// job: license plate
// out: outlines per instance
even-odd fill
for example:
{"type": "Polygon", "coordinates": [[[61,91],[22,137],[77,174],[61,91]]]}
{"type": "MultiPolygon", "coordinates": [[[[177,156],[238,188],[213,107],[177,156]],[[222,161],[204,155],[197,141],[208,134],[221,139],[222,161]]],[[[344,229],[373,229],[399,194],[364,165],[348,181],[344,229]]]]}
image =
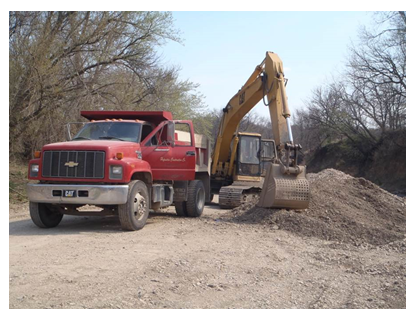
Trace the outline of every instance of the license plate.
{"type": "Polygon", "coordinates": [[[76,197],[76,191],[74,190],[64,190],[63,192],[63,196],[66,197],[70,197],[68,198],[75,197],[76,197]]]}

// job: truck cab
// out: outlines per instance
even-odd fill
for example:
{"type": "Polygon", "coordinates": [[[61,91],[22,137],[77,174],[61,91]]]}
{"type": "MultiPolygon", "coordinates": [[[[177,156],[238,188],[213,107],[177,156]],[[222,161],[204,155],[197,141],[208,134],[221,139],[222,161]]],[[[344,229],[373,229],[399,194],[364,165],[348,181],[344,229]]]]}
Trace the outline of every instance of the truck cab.
{"type": "Polygon", "coordinates": [[[28,196],[30,201],[30,212],[33,222],[40,227],[53,227],[59,224],[64,214],[95,215],[81,210],[83,205],[94,205],[101,208],[99,215],[118,215],[122,226],[126,230],[137,230],[143,227],[148,217],[149,209],[158,210],[174,204],[178,215],[195,217],[201,215],[209,191],[207,160],[199,160],[199,155],[209,154],[209,142],[202,147],[197,145],[192,122],[187,120],[174,120],[170,112],[159,111],[155,112],[125,111],[82,111],[81,115],[89,120],[70,141],[45,145],[42,150],[35,153],[35,158],[29,162],[29,179],[39,181],[27,185],[28,196]]]}

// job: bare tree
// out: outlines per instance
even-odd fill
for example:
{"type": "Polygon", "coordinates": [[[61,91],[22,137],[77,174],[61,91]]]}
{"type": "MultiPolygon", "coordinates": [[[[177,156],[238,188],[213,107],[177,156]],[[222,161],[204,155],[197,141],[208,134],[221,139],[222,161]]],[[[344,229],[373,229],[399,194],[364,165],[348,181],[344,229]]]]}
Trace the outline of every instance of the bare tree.
{"type": "Polygon", "coordinates": [[[61,139],[62,123],[78,118],[79,109],[140,109],[159,108],[160,102],[164,109],[174,109],[190,99],[193,104],[185,104],[186,108],[193,108],[192,113],[202,105],[202,97],[195,92],[196,85],[188,81],[179,81],[178,76],[179,69],[172,67],[164,67],[156,53],[156,48],[169,40],[180,42],[179,33],[173,26],[172,14],[166,12],[9,12],[9,38],[10,98],[9,102],[10,124],[10,152],[29,156],[32,150],[45,142],[61,139]]]}
{"type": "Polygon", "coordinates": [[[350,46],[350,56],[343,77],[344,78],[315,89],[311,98],[307,103],[307,108],[299,113],[300,118],[294,122],[301,125],[297,128],[301,137],[313,148],[313,141],[317,140],[319,146],[325,142],[334,142],[343,138],[349,140],[353,146],[367,158],[372,155],[386,137],[386,133],[395,130],[406,128],[406,12],[384,12],[376,14],[376,26],[373,32],[363,28],[360,33],[360,44],[350,46]],[[310,138],[307,133],[316,134],[310,138]]]}
{"type": "Polygon", "coordinates": [[[362,114],[370,120],[372,126],[379,128],[384,133],[387,129],[396,130],[406,126],[406,12],[384,12],[375,14],[376,26],[373,32],[363,27],[360,34],[361,45],[351,47],[347,71],[348,79],[348,99],[362,110],[362,114]]]}

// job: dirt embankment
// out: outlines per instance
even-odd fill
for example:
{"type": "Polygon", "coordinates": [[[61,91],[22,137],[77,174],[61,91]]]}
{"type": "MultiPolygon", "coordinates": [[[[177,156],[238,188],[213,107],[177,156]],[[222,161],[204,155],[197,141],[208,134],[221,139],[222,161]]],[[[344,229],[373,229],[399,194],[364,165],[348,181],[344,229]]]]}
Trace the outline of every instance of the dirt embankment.
{"type": "Polygon", "coordinates": [[[378,185],[382,188],[400,196],[406,196],[406,129],[389,132],[384,136],[380,144],[375,148],[368,150],[369,156],[367,157],[362,154],[347,140],[328,144],[308,155],[307,160],[308,171],[312,173],[316,173],[328,168],[337,169],[353,176],[358,177],[363,177],[378,185]]]}
{"type": "Polygon", "coordinates": [[[313,237],[357,245],[364,243],[375,245],[383,245],[391,243],[395,246],[405,247],[406,219],[406,210],[405,199],[396,196],[385,191],[369,181],[362,178],[355,178],[342,172],[332,169],[327,169],[319,173],[307,175],[311,188],[311,197],[309,209],[299,211],[275,210],[256,207],[257,200],[234,209],[228,216],[232,221],[247,223],[258,223],[270,226],[276,229],[286,230],[302,236],[313,237]]]}

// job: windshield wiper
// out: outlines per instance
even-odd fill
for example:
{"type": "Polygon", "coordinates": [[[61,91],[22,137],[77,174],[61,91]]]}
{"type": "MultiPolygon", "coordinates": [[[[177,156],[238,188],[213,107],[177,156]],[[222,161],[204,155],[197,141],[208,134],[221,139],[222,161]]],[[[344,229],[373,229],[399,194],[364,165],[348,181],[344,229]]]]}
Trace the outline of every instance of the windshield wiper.
{"type": "Polygon", "coordinates": [[[73,140],[79,140],[77,139],[82,140],[92,140],[92,139],[85,137],[80,136],[72,139],[73,140]]]}
{"type": "Polygon", "coordinates": [[[101,139],[107,139],[111,140],[109,139],[114,139],[122,141],[126,141],[124,140],[123,139],[111,136],[102,136],[98,138],[101,139]]]}

